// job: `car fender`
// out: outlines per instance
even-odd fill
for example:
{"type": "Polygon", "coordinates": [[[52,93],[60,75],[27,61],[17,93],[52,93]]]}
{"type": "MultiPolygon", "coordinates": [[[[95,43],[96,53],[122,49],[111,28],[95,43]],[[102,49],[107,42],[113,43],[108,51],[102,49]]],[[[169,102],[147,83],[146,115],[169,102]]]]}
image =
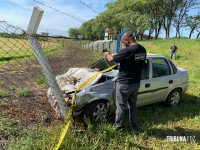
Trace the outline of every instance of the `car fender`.
{"type": "Polygon", "coordinates": [[[163,101],[167,101],[166,100],[169,95],[173,90],[177,89],[181,90],[182,93],[183,91],[182,87],[178,86],[176,87],[172,88],[174,89],[169,90],[169,92],[168,92],[163,100],[163,101]]]}

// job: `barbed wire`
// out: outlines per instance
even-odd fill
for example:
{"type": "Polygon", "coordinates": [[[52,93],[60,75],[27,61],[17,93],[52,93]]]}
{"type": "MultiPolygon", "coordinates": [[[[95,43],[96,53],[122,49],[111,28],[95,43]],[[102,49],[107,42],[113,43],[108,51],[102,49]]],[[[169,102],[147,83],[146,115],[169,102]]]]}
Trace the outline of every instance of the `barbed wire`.
{"type": "Polygon", "coordinates": [[[83,21],[76,17],[74,17],[74,16],[59,10],[55,8],[45,4],[37,0],[33,0],[36,2],[44,6],[54,10],[65,15],[74,19],[80,22],[84,22],[83,21]]]}
{"type": "Polygon", "coordinates": [[[100,13],[98,12],[91,7],[87,4],[81,0],[78,0],[82,3],[94,12],[98,14],[100,13]]]}

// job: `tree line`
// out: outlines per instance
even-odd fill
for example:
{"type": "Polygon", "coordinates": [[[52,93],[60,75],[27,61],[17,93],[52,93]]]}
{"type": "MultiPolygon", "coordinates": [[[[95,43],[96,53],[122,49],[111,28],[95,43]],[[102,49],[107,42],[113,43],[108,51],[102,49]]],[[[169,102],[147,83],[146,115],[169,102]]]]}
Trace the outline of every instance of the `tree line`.
{"type": "Polygon", "coordinates": [[[199,0],[118,0],[105,4],[105,6],[107,9],[94,18],[90,20],[83,23],[80,28],[70,28],[68,32],[69,33],[69,37],[74,38],[84,38],[93,40],[96,39],[104,39],[105,29],[110,28],[112,29],[115,39],[117,35],[125,28],[134,33],[137,40],[142,40],[145,33],[150,40],[152,36],[157,40],[160,34],[162,28],[165,33],[165,38],[170,38],[170,32],[174,27],[176,30],[176,37],[178,38],[182,37],[180,32],[182,28],[188,28],[189,32],[188,38],[190,39],[195,30],[199,34],[197,34],[196,38],[199,38],[200,34],[200,9],[197,14],[193,15],[188,15],[190,10],[199,8],[200,4],[199,0]]]}

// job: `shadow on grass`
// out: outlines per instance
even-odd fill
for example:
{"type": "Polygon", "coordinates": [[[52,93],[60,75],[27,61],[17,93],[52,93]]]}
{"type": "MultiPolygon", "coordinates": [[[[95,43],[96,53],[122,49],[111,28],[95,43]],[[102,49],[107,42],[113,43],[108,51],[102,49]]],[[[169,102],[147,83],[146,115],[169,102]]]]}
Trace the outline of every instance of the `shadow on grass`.
{"type": "MultiPolygon", "coordinates": [[[[187,94],[183,94],[180,104],[174,107],[168,107],[163,103],[158,103],[141,107],[138,108],[138,115],[137,113],[138,121],[138,131],[141,133],[148,132],[146,133],[150,136],[154,136],[158,138],[166,138],[166,136],[177,136],[181,135],[188,136],[196,136],[196,141],[200,142],[200,129],[195,126],[190,128],[193,128],[188,130],[188,126],[184,128],[178,127],[181,125],[185,126],[187,124],[192,125],[194,120],[193,120],[195,117],[195,123],[196,123],[200,122],[200,97],[195,97],[197,96],[187,94]],[[160,127],[164,126],[162,130],[162,128],[156,129],[156,125],[162,126],[160,127]],[[183,122],[180,122],[176,125],[177,121],[181,121],[183,122]],[[167,128],[173,128],[171,129],[165,129],[167,128]],[[181,120],[186,120],[185,122],[183,121],[181,120]]],[[[128,113],[126,114],[125,123],[125,131],[129,132],[130,130],[129,122],[128,113]]],[[[113,117],[110,121],[110,122],[114,121],[113,117]]]]}
{"type": "Polygon", "coordinates": [[[200,131],[198,130],[192,130],[187,128],[183,128],[178,126],[173,129],[160,129],[154,128],[147,130],[148,137],[149,136],[153,136],[153,137],[161,139],[165,139],[169,141],[177,141],[191,143],[195,143],[193,142],[200,144],[200,131]]]}
{"type": "MultiPolygon", "coordinates": [[[[200,97],[195,97],[197,96],[187,94],[183,94],[182,100],[180,104],[178,106],[174,107],[168,107],[164,105],[166,104],[160,103],[154,104],[146,106],[140,107],[138,109],[138,124],[139,132],[147,132],[148,137],[149,136],[153,136],[160,139],[166,138],[168,136],[195,136],[195,141],[199,143],[200,145],[200,129],[196,124],[194,127],[191,126],[192,129],[189,129],[190,127],[193,123],[197,124],[199,122],[200,122],[200,110],[199,112],[200,104],[200,97]],[[162,128],[156,128],[157,125],[161,126],[162,128]],[[183,122],[180,122],[176,125],[177,121],[181,121],[183,122]],[[189,124],[186,128],[185,125],[188,123],[189,124]],[[196,121],[194,122],[194,117],[196,121]],[[186,120],[185,122],[183,121],[181,120],[186,120]],[[184,125],[181,127],[179,126],[184,125]],[[169,129],[166,128],[171,128],[169,129]]],[[[126,131],[130,130],[128,119],[128,117],[126,117],[126,131]]]]}
{"type": "Polygon", "coordinates": [[[0,62],[6,61],[17,60],[25,58],[29,58],[33,56],[31,55],[23,55],[21,56],[14,56],[4,57],[0,57],[0,62]]]}
{"type": "MultiPolygon", "coordinates": [[[[151,127],[159,124],[160,125],[164,125],[170,122],[179,121],[185,119],[190,119],[200,116],[200,109],[199,111],[200,105],[200,97],[195,97],[194,95],[184,94],[183,95],[180,104],[174,107],[170,107],[166,106],[163,102],[159,103],[157,103],[145,106],[139,107],[137,113],[139,130],[144,131],[148,128],[152,128],[151,127]]],[[[125,125],[125,129],[130,130],[129,123],[128,111],[127,111],[124,123],[125,125]]],[[[108,123],[113,124],[115,119],[115,115],[113,114],[112,114],[108,116],[108,123]]]]}
{"type": "Polygon", "coordinates": [[[139,144],[130,143],[130,147],[132,147],[136,148],[140,150],[152,150],[154,149],[143,147],[145,146],[137,145],[139,144]]]}
{"type": "Polygon", "coordinates": [[[146,106],[145,106],[138,108],[138,120],[140,125],[145,126],[145,125],[149,127],[153,125],[160,124],[165,124],[169,122],[177,121],[182,120],[186,118],[191,118],[189,119],[195,118],[195,117],[200,115],[200,110],[199,112],[200,104],[200,98],[196,97],[193,95],[183,94],[182,99],[182,100],[179,105],[178,105],[174,107],[168,107],[163,103],[159,103],[146,106]]]}

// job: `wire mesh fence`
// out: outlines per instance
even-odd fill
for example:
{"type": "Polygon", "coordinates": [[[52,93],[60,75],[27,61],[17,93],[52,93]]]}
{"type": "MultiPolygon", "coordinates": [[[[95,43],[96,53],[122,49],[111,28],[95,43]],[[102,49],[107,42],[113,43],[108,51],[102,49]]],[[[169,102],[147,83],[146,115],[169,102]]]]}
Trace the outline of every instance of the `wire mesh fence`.
{"type": "MultiPolygon", "coordinates": [[[[52,82],[44,74],[40,64],[37,59],[30,43],[29,44],[30,38],[21,28],[10,25],[4,21],[0,21],[0,116],[1,114],[0,123],[0,149],[50,149],[55,143],[60,130],[60,125],[56,131],[55,126],[63,124],[62,122],[56,119],[56,114],[50,106],[46,97],[46,94],[49,87],[49,82],[52,82]]],[[[54,77],[65,73],[70,68],[80,68],[87,67],[99,58],[102,58],[102,49],[107,48],[111,51],[114,47],[114,43],[112,47],[112,42],[99,44],[88,44],[90,41],[77,40],[55,37],[35,36],[34,38],[38,41],[42,48],[50,68],[46,67],[48,69],[52,70],[54,77]]]]}

